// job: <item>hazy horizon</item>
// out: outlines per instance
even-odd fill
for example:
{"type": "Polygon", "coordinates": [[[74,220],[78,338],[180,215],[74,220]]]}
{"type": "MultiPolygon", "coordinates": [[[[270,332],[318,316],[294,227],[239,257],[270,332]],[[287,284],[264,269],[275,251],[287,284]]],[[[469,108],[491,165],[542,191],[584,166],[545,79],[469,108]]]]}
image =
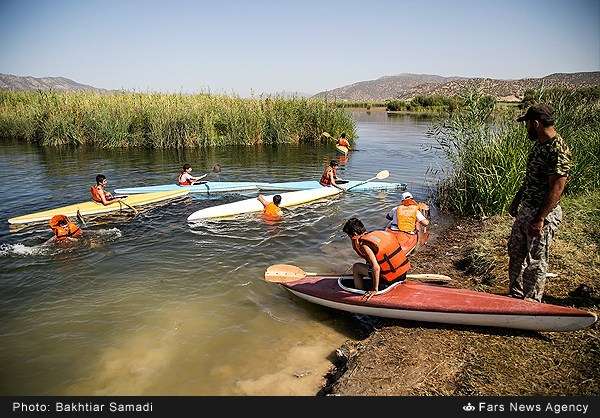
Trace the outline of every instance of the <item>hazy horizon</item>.
{"type": "Polygon", "coordinates": [[[204,91],[247,96],[251,94],[293,92],[309,95],[358,82],[405,73],[504,79],[538,78],[551,74],[600,71],[600,2],[592,0],[508,1],[496,3],[467,0],[453,2],[431,1],[424,5],[411,2],[385,1],[367,5],[356,1],[286,3],[268,1],[219,3],[179,1],[167,4],[155,1],[27,1],[0,2],[0,34],[1,38],[0,73],[38,77],[64,77],[99,88],[190,93],[204,91]]]}

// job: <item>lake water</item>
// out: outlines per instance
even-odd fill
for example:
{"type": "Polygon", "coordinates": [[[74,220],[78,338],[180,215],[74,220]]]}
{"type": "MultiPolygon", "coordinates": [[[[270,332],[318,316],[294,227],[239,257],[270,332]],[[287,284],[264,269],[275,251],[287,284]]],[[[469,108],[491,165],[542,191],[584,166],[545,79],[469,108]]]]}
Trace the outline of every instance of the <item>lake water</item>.
{"type": "MultiPolygon", "coordinates": [[[[1,203],[0,288],[0,394],[40,395],[147,395],[314,394],[330,364],[328,357],[345,339],[354,338],[360,323],[350,315],[315,306],[294,297],[278,286],[262,281],[264,270],[273,263],[291,263],[311,272],[345,272],[357,259],[341,227],[348,218],[358,215],[369,229],[385,226],[385,214],[398,202],[401,192],[354,193],[293,209],[281,222],[269,223],[254,215],[227,221],[215,221],[191,227],[185,222],[188,215],[201,208],[254,196],[234,194],[211,198],[188,197],[143,211],[133,219],[123,216],[99,218],[87,226],[85,239],[69,247],[45,244],[52,234],[45,224],[10,233],[7,218],[89,199],[89,188],[99,172],[109,177],[109,188],[172,183],[182,163],[190,162],[196,175],[208,171],[215,162],[223,165],[220,181],[287,181],[319,178],[325,164],[336,155],[333,145],[267,148],[222,148],[182,151],[42,149],[24,144],[0,144],[0,189],[1,203]]],[[[432,121],[406,116],[388,116],[383,111],[354,112],[359,137],[355,151],[341,165],[340,177],[359,180],[372,177],[385,168],[392,174],[386,181],[404,182],[418,199],[426,199],[432,176],[427,169],[437,166],[439,159],[425,148],[432,142],[425,134],[432,121]]]]}

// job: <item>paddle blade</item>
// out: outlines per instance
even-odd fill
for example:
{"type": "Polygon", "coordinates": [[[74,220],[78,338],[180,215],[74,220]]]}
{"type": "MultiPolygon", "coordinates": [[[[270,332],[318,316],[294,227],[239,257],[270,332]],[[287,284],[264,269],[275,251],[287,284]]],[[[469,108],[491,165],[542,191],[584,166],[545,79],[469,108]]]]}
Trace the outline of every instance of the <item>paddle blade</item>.
{"type": "Polygon", "coordinates": [[[293,265],[281,264],[276,264],[268,267],[265,273],[264,277],[266,281],[276,283],[285,283],[290,282],[304,278],[306,274],[303,270],[298,267],[293,265]]]}
{"type": "Polygon", "coordinates": [[[384,171],[380,171],[376,176],[377,179],[382,180],[388,178],[390,174],[388,170],[382,170],[384,171]]]}
{"type": "Polygon", "coordinates": [[[326,137],[327,138],[331,138],[331,135],[327,132],[323,132],[321,135],[326,137]]]}

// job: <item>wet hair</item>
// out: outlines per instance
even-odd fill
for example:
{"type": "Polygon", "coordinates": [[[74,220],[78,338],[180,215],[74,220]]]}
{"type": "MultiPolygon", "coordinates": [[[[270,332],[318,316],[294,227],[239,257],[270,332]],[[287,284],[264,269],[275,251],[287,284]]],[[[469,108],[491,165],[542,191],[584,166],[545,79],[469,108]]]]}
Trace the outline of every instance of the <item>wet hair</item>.
{"type": "Polygon", "coordinates": [[[100,185],[105,179],[106,181],[106,176],[102,175],[103,174],[98,174],[96,177],[96,181],[97,185],[100,185]]]}
{"type": "Polygon", "coordinates": [[[346,133],[342,133],[341,136],[341,138],[346,138],[346,133]]]}
{"type": "Polygon", "coordinates": [[[339,166],[339,163],[335,160],[331,160],[329,164],[331,166],[329,167],[339,166]]]}
{"type": "Polygon", "coordinates": [[[352,237],[356,235],[360,235],[366,232],[366,230],[363,224],[360,219],[353,217],[348,220],[345,224],[343,228],[343,232],[345,232],[348,236],[352,237]]]}
{"type": "Polygon", "coordinates": [[[282,198],[281,195],[278,194],[273,196],[273,203],[278,206],[281,202],[282,198]]]}
{"type": "Polygon", "coordinates": [[[191,169],[191,165],[189,164],[184,164],[182,168],[182,173],[186,172],[190,167],[191,169]]]}

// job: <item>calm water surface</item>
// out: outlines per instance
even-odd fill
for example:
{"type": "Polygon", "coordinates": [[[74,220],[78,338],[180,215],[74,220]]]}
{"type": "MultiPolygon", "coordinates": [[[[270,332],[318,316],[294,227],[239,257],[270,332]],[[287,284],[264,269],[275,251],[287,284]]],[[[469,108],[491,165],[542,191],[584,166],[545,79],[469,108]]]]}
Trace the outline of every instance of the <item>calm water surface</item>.
{"type": "MultiPolygon", "coordinates": [[[[193,196],[151,208],[134,218],[116,216],[93,220],[86,230],[86,238],[71,246],[58,246],[45,243],[52,235],[44,224],[10,233],[6,220],[11,217],[89,199],[89,190],[97,173],[108,175],[110,188],[171,183],[183,162],[192,163],[196,174],[206,172],[217,161],[224,167],[219,180],[240,181],[284,181],[319,178],[325,163],[336,156],[333,147],[223,148],[199,151],[175,151],[44,149],[23,145],[0,145],[1,242],[0,247],[0,364],[0,394],[121,394],[314,394],[329,366],[328,355],[347,338],[353,338],[360,323],[350,315],[311,305],[262,280],[265,268],[274,263],[292,263],[314,272],[345,272],[357,259],[340,227],[351,216],[360,216],[368,228],[385,226],[384,214],[396,204],[402,192],[354,193],[288,211],[284,221],[268,224],[256,215],[225,221],[214,221],[191,227],[185,221],[188,215],[201,208],[254,196],[234,194],[208,198],[193,196]]],[[[439,163],[435,155],[423,149],[430,143],[425,134],[432,121],[407,117],[389,117],[383,112],[353,112],[360,137],[356,149],[346,161],[342,160],[342,178],[365,179],[386,168],[392,173],[388,181],[405,182],[417,198],[426,199],[432,175],[426,171],[439,163]]]]}

